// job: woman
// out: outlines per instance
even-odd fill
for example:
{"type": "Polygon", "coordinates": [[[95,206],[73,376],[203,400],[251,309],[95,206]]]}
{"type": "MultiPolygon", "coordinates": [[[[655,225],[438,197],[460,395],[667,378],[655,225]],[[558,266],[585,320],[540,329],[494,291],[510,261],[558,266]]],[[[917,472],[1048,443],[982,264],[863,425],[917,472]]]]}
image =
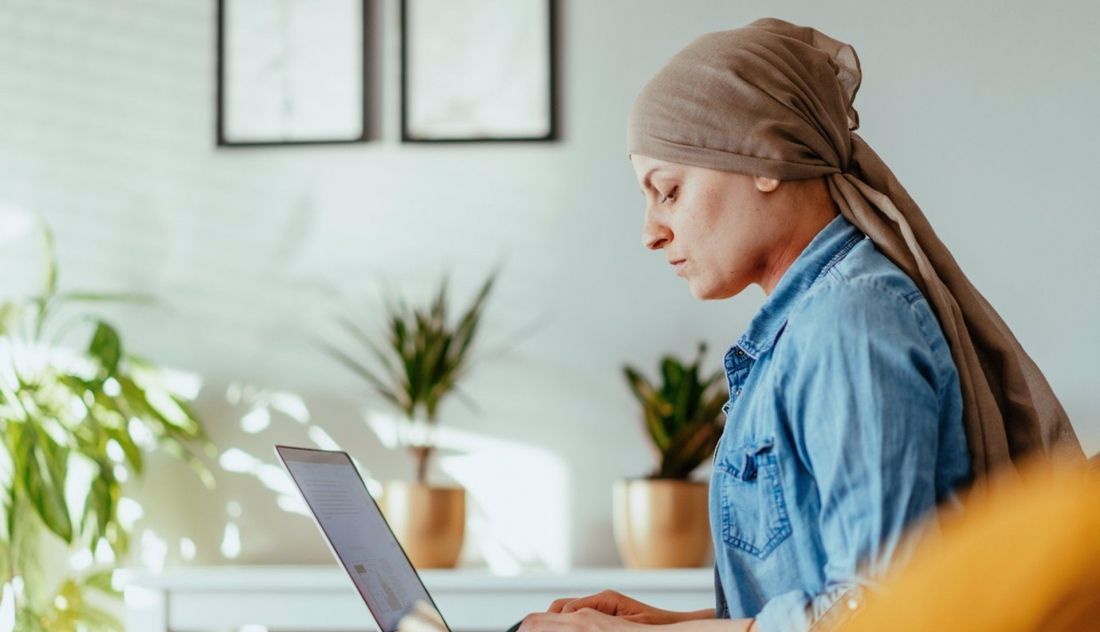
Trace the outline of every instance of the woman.
{"type": "Polygon", "coordinates": [[[654,624],[694,630],[803,631],[861,604],[861,589],[874,586],[887,564],[905,560],[904,529],[939,505],[955,501],[957,492],[1031,453],[1057,451],[1081,458],[1078,441],[1048,383],[993,309],[971,285],[891,171],[854,131],[859,126],[853,100],[862,78],[855,49],[813,29],[765,17],[739,29],[704,35],[673,57],[643,89],[632,109],[628,127],[629,157],[647,201],[643,234],[646,247],[661,251],[699,299],[728,298],[757,283],[769,298],[724,358],[730,389],[726,428],[715,454],[709,502],[715,552],[716,608],[692,612],[668,612],[611,592],[554,601],[548,612],[529,615],[519,630],[625,629],[654,624]]]}

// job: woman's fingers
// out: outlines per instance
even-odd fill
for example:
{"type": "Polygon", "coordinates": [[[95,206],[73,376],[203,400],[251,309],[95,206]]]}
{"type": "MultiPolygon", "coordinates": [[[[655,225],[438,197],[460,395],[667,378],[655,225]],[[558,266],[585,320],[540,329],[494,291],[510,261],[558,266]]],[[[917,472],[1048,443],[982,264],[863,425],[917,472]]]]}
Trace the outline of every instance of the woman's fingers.
{"type": "Polygon", "coordinates": [[[586,632],[608,630],[614,630],[618,632],[632,632],[641,628],[637,624],[620,618],[614,618],[604,613],[589,608],[585,608],[568,614],[558,613],[533,613],[526,616],[518,632],[586,632]]]}
{"type": "Polygon", "coordinates": [[[564,606],[569,603],[577,599],[573,597],[569,597],[565,598],[560,598],[553,601],[549,608],[548,607],[547,612],[552,613],[561,613],[564,606]]]}
{"type": "Polygon", "coordinates": [[[582,597],[571,597],[556,599],[547,610],[548,613],[565,613],[574,612],[583,608],[592,608],[610,614],[616,614],[615,595],[622,596],[612,591],[604,591],[599,593],[582,597]]]}
{"type": "Polygon", "coordinates": [[[561,612],[565,613],[574,612],[586,608],[590,608],[611,615],[632,614],[638,612],[637,603],[616,591],[606,590],[599,593],[570,601],[563,606],[561,612]]]}

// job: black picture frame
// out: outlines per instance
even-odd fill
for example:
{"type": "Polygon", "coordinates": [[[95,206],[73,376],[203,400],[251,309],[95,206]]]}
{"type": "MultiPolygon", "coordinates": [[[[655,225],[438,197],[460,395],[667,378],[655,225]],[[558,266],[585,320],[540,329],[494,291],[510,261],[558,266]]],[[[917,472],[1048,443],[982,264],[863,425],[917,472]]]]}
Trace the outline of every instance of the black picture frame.
{"type": "Polygon", "coordinates": [[[400,115],[401,141],[405,143],[458,143],[481,142],[540,142],[555,141],[559,139],[558,89],[558,39],[557,26],[559,9],[557,0],[538,0],[545,4],[546,36],[546,133],[534,134],[424,135],[412,129],[410,103],[416,96],[411,94],[409,49],[411,29],[409,3],[424,0],[400,0],[400,84],[401,100],[400,115]]]}
{"type": "MultiPolygon", "coordinates": [[[[335,145],[367,142],[373,135],[370,102],[373,71],[372,43],[377,34],[373,30],[377,11],[374,0],[355,0],[349,4],[357,6],[360,14],[354,24],[359,28],[360,42],[356,49],[359,55],[359,72],[352,75],[360,83],[359,98],[348,102],[347,107],[355,110],[349,117],[353,116],[358,128],[346,135],[310,136],[272,132],[269,138],[258,137],[242,134],[233,128],[234,115],[229,110],[226,102],[234,88],[227,85],[227,56],[229,49],[227,42],[232,25],[227,25],[227,4],[235,0],[216,0],[215,35],[216,42],[215,135],[216,147],[268,147],[310,145],[335,145]]],[[[297,0],[280,0],[286,5],[297,0]]]]}

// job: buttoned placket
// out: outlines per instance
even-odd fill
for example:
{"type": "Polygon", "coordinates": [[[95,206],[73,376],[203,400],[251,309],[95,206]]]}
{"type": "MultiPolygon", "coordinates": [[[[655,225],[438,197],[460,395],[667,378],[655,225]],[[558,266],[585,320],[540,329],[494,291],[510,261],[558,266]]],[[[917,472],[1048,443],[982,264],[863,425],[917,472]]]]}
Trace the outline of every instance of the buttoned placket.
{"type": "MultiPolygon", "coordinates": [[[[726,372],[729,395],[728,401],[723,405],[722,410],[728,419],[729,411],[736,399],[741,395],[743,385],[752,366],[753,360],[739,345],[735,345],[725,354],[724,365],[726,372]]],[[[712,457],[712,461],[717,458],[722,439],[725,433],[720,436],[712,457]]]]}
{"type": "Polygon", "coordinates": [[[726,353],[725,364],[729,393],[729,401],[725,404],[724,409],[727,414],[729,410],[742,393],[743,387],[754,360],[737,344],[726,353]]]}

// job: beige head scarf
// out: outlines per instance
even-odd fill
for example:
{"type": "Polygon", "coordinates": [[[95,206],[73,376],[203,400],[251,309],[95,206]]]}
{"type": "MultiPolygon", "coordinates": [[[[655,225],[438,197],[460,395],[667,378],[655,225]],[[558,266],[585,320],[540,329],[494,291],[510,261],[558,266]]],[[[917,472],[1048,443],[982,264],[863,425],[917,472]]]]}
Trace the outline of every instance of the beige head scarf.
{"type": "Polygon", "coordinates": [[[853,47],[813,29],[773,18],[761,18],[741,28],[703,35],[674,56],[642,90],[631,112],[628,127],[628,152],[677,163],[785,180],[825,176],[829,192],[844,217],[870,237],[879,249],[912,278],[933,306],[949,345],[960,376],[966,433],[975,473],[978,477],[1041,450],[1080,459],[1083,453],[1065,412],[1045,378],[993,308],[971,284],[891,170],[855,131],[860,123],[852,102],[861,83],[860,63],[853,47]]]}

